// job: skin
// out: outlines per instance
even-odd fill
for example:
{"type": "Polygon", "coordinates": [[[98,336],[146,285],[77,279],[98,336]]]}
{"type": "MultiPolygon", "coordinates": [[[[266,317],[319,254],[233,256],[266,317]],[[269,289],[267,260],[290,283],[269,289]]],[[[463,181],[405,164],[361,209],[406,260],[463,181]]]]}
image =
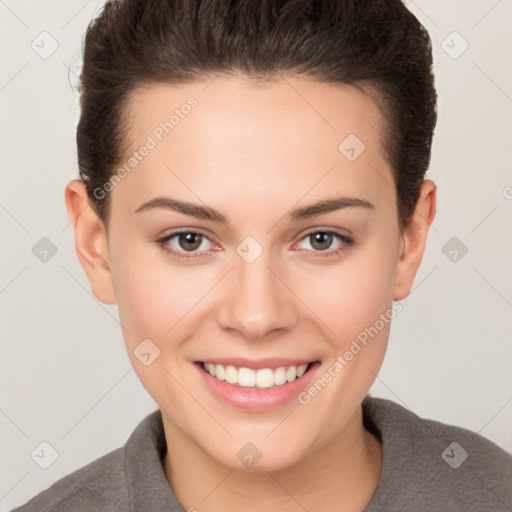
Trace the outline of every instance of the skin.
{"type": "MultiPolygon", "coordinates": [[[[273,411],[247,412],[223,403],[206,388],[192,362],[214,357],[291,357],[321,361],[318,377],[346,352],[357,335],[391,308],[392,302],[408,296],[423,255],[428,231],[436,212],[436,185],[425,179],[413,217],[404,230],[399,229],[392,173],[381,146],[381,113],[371,97],[355,89],[288,77],[258,86],[242,76],[220,76],[208,84],[200,81],[179,85],[154,85],[133,95],[130,106],[132,151],[140,147],[156,126],[193,95],[199,103],[111,192],[111,211],[107,230],[90,207],[84,185],[74,180],[66,188],[66,206],[74,229],[76,250],[95,297],[106,304],[117,304],[128,354],[139,379],[162,411],[166,438],[169,448],[162,467],[182,506],[202,511],[361,511],[368,504],[378,484],[382,466],[382,445],[363,427],[361,403],[373,383],[384,357],[389,334],[389,322],[307,406],[293,401],[273,411]],[[205,258],[175,260],[153,241],[181,227],[200,231],[208,237],[194,250],[205,258]],[[159,207],[134,213],[141,204],[161,195],[209,206],[227,216],[229,226],[159,207]],[[361,198],[373,204],[373,208],[348,207],[292,223],[286,217],[290,210],[341,195],[361,198]],[[337,148],[349,134],[356,134],[367,149],[352,163],[337,148]],[[160,356],[149,366],[142,365],[133,352],[146,337],[160,348],[160,356]],[[263,253],[250,265],[236,253],[237,246],[249,235],[260,244],[263,253]],[[238,450],[249,441],[263,454],[258,463],[249,469],[237,457],[238,450]],[[348,247],[336,237],[320,245],[307,231],[350,233],[356,244],[348,247]],[[341,255],[332,251],[344,246],[341,255]]],[[[166,244],[185,255],[192,254],[177,236],[166,244]]]]}

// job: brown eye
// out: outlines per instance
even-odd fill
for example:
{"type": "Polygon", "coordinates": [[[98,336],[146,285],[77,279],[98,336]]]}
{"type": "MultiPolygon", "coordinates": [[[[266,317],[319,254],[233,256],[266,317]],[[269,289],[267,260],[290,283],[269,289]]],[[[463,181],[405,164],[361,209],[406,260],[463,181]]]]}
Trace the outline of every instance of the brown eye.
{"type": "Polygon", "coordinates": [[[208,245],[214,247],[215,245],[208,236],[199,232],[184,229],[180,231],[176,231],[154,241],[158,246],[173,258],[179,260],[186,260],[191,261],[195,259],[207,257],[211,256],[212,250],[208,250],[208,245]]]}
{"type": "Polygon", "coordinates": [[[336,231],[324,230],[317,229],[310,231],[301,238],[300,243],[309,245],[309,247],[305,247],[305,256],[309,258],[326,258],[341,257],[350,248],[355,247],[355,241],[350,237],[336,231]]]}
{"type": "Polygon", "coordinates": [[[332,245],[333,238],[332,234],[325,232],[317,232],[309,235],[310,240],[312,247],[320,251],[328,249],[332,245]]]}
{"type": "Polygon", "coordinates": [[[203,235],[196,233],[188,232],[178,234],[178,243],[180,247],[186,251],[193,251],[199,248],[202,241],[203,235]]]}

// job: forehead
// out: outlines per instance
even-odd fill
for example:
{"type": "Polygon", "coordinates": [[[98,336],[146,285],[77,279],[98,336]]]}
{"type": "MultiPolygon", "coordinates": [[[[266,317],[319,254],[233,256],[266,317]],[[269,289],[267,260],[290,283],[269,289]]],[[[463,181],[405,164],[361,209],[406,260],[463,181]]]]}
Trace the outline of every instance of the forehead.
{"type": "Polygon", "coordinates": [[[311,144],[324,140],[324,147],[334,145],[336,150],[338,140],[349,133],[355,133],[362,139],[372,139],[370,134],[380,120],[381,114],[372,97],[351,86],[324,83],[293,77],[286,77],[270,82],[259,82],[236,76],[213,78],[210,82],[198,81],[173,85],[160,83],[147,85],[137,90],[130,99],[129,117],[139,136],[149,133],[155,128],[155,121],[166,122],[176,111],[187,110],[180,117],[180,130],[173,130],[173,138],[180,139],[180,133],[184,138],[188,135],[187,125],[206,142],[221,143],[223,136],[229,136],[229,140],[261,140],[278,138],[272,146],[278,146],[283,149],[294,144],[298,140],[309,139],[311,144]],[[194,98],[198,104],[192,110],[185,108],[189,98],[194,98]],[[181,122],[186,117],[191,118],[185,124],[181,122]],[[232,131],[237,127],[244,131],[232,131]]]}
{"type": "Polygon", "coordinates": [[[278,198],[283,192],[299,199],[310,188],[310,198],[340,186],[348,193],[358,194],[365,192],[373,196],[373,202],[378,202],[378,191],[383,189],[384,181],[392,182],[391,174],[381,144],[381,112],[371,97],[353,87],[321,83],[294,77],[284,77],[272,82],[255,82],[244,78],[219,76],[209,82],[199,81],[176,85],[153,84],[137,91],[131,98],[127,112],[130,128],[130,150],[126,156],[125,163],[133,152],[145,145],[152,146],[123,184],[131,182],[132,194],[136,191],[137,200],[148,199],[167,188],[195,191],[204,195],[223,184],[223,192],[247,190],[256,195],[259,191],[272,201],[272,191],[278,198]]]}

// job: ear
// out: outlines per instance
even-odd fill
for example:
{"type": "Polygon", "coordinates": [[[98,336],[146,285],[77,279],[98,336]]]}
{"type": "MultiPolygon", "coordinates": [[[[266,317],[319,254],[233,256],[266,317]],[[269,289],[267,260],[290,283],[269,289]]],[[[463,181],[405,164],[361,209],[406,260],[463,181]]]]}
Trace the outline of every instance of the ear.
{"type": "Polygon", "coordinates": [[[393,300],[400,300],[406,298],[409,294],[424,253],[428,232],[436,213],[436,185],[430,180],[425,180],[422,185],[419,198],[414,212],[409,223],[405,227],[401,235],[400,248],[401,253],[396,267],[393,296],[393,300]]]}
{"type": "Polygon", "coordinates": [[[97,299],[106,304],[116,304],[109,260],[106,230],[102,222],[93,210],[84,184],[76,179],[66,185],[65,194],[65,201],[68,215],[73,227],[75,239],[75,249],[79,260],[88,278],[92,292],[97,299]]]}

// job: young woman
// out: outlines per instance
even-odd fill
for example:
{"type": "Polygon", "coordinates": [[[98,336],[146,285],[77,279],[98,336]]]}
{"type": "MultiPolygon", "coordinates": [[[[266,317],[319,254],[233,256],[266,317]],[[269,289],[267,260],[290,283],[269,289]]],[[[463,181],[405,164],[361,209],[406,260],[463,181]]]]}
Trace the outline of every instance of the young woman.
{"type": "Polygon", "coordinates": [[[384,358],[392,319],[411,290],[436,210],[436,186],[426,176],[437,115],[430,39],[425,29],[399,0],[110,0],[87,30],[81,79],[81,115],[77,135],[80,178],[66,187],[66,205],[74,229],[77,253],[97,300],[118,306],[127,350],[137,376],[160,408],[143,420],[123,447],[74,472],[28,502],[18,511],[282,511],[377,512],[404,510],[425,511],[512,511],[512,458],[493,443],[464,429],[422,419],[397,404],[367,395],[384,358]]]}

